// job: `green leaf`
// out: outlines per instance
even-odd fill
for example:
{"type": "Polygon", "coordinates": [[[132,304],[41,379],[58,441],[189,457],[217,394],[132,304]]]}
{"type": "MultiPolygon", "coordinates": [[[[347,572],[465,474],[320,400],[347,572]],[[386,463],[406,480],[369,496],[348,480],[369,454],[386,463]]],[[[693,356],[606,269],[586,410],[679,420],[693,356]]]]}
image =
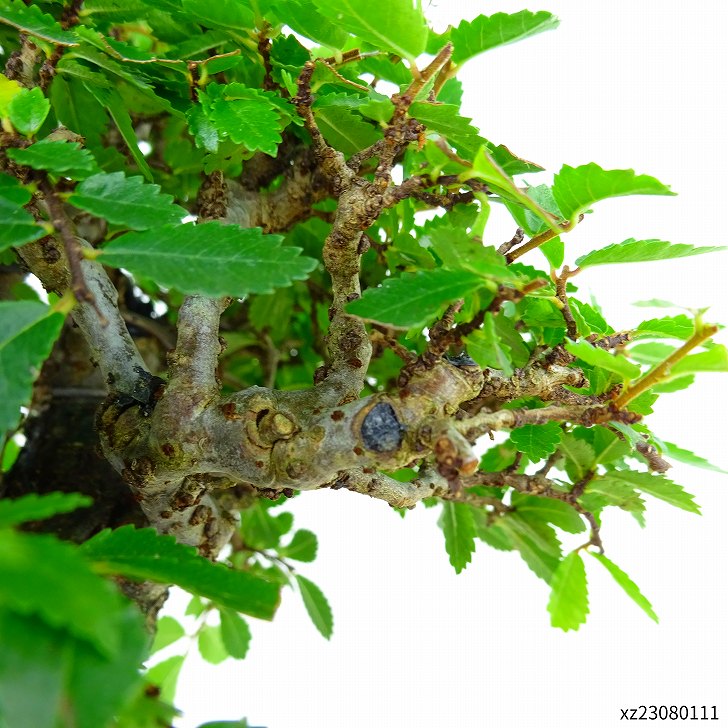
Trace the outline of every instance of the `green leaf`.
{"type": "Polygon", "coordinates": [[[463,571],[471,560],[471,556],[475,549],[475,540],[476,532],[472,514],[470,508],[466,504],[450,502],[444,502],[442,512],[437,525],[442,529],[445,539],[445,546],[451,564],[457,573],[463,571]]]}
{"type": "Polygon", "coordinates": [[[397,278],[386,278],[380,287],[367,289],[361,298],[347,305],[348,312],[364,319],[403,328],[422,326],[432,322],[445,305],[466,296],[484,285],[484,278],[467,271],[451,271],[442,269],[403,274],[397,278]]]}
{"type": "Polygon", "coordinates": [[[619,375],[625,380],[630,380],[638,378],[641,372],[639,367],[622,356],[614,355],[603,349],[596,347],[587,341],[581,340],[577,342],[567,341],[564,345],[568,352],[587,363],[615,373],[619,375]]]}
{"type": "Polygon", "coordinates": [[[271,620],[279,603],[279,590],[276,585],[243,571],[235,571],[220,563],[213,563],[198,555],[192,547],[180,544],[171,536],[158,534],[153,528],[137,529],[130,525],[115,530],[105,529],[80,546],[83,554],[92,561],[96,570],[104,574],[119,574],[136,579],[148,579],[161,583],[174,583],[187,591],[212,600],[217,604],[263,619],[271,620]]]}
{"type": "Polygon", "coordinates": [[[573,475],[575,480],[581,479],[593,466],[596,461],[596,454],[594,448],[587,442],[569,433],[564,433],[559,448],[573,467],[574,471],[573,475]]]}
{"type": "Polygon", "coordinates": [[[242,297],[250,293],[266,293],[276,288],[290,285],[293,280],[302,280],[318,265],[314,259],[300,256],[300,248],[279,245],[283,237],[276,235],[264,235],[259,228],[242,228],[236,225],[222,225],[216,221],[199,225],[165,226],[148,231],[122,235],[104,247],[100,260],[107,265],[126,268],[135,275],[153,279],[156,283],[190,294],[199,294],[216,297],[225,296],[242,297]]]}
{"type": "Polygon", "coordinates": [[[265,505],[258,501],[252,506],[243,510],[241,514],[241,532],[245,543],[253,548],[264,549],[277,547],[281,537],[288,530],[286,520],[292,514],[286,513],[280,514],[277,518],[271,515],[265,505]]]}
{"type": "Polygon", "coordinates": [[[647,320],[640,323],[634,333],[635,338],[641,337],[650,338],[675,338],[683,340],[689,339],[695,331],[695,325],[693,319],[684,314],[680,315],[647,320]]]}
{"type": "Polygon", "coordinates": [[[0,173],[0,201],[4,201],[18,205],[23,206],[30,201],[32,194],[28,188],[20,183],[17,179],[4,173],[0,173]]]}
{"type": "Polygon", "coordinates": [[[87,641],[105,656],[112,656],[120,650],[116,622],[124,608],[124,602],[111,584],[94,574],[76,547],[48,535],[28,535],[9,530],[0,530],[0,605],[22,614],[40,616],[48,625],[65,629],[79,638],[87,641]]]}
{"type": "Polygon", "coordinates": [[[185,658],[184,656],[173,656],[155,665],[148,670],[146,674],[147,680],[160,688],[160,699],[166,702],[173,703],[176,691],[177,683],[185,658]]]}
{"type": "Polygon", "coordinates": [[[60,24],[50,15],[44,12],[36,5],[27,5],[21,0],[5,0],[0,8],[0,22],[7,24],[29,34],[58,45],[73,46],[78,44],[78,37],[72,31],[64,30],[60,24]]]}
{"type": "Polygon", "coordinates": [[[277,108],[264,93],[256,89],[248,88],[239,83],[230,83],[215,92],[220,96],[212,102],[211,110],[208,115],[210,120],[218,132],[236,144],[242,145],[250,151],[260,150],[271,156],[276,156],[278,146],[282,140],[280,133],[280,116],[277,108]]]}
{"type": "Polygon", "coordinates": [[[586,617],[589,611],[588,600],[586,574],[582,559],[578,551],[573,551],[563,559],[554,573],[551,582],[551,594],[547,609],[551,615],[551,626],[560,628],[565,631],[578,629],[580,625],[586,623],[586,617]]]}
{"type": "Polygon", "coordinates": [[[482,368],[491,368],[503,371],[506,376],[511,376],[514,372],[510,347],[504,342],[497,329],[496,316],[489,312],[485,315],[483,327],[468,335],[464,340],[469,354],[482,368]]]}
{"type": "Polygon", "coordinates": [[[75,179],[83,179],[97,171],[96,161],[88,150],[81,148],[78,142],[70,142],[42,140],[24,149],[11,148],[7,150],[7,155],[14,161],[22,165],[75,179]]]}
{"type": "Polygon", "coordinates": [[[664,441],[660,441],[661,448],[664,455],[669,458],[697,467],[722,473],[728,474],[728,471],[722,469],[713,465],[706,459],[688,450],[682,448],[672,443],[664,441]]]}
{"type": "Polygon", "coordinates": [[[9,119],[18,132],[26,136],[32,136],[40,129],[50,110],[50,104],[39,87],[35,87],[31,90],[16,94],[8,106],[9,119]]]}
{"type": "Polygon", "coordinates": [[[604,484],[625,483],[643,493],[647,494],[664,501],[671,505],[693,513],[700,514],[700,508],[694,501],[694,496],[686,491],[679,485],[662,475],[641,472],[621,470],[623,471],[610,471],[605,475],[600,476],[599,480],[604,484]]]}
{"type": "Polygon", "coordinates": [[[585,530],[584,522],[576,510],[569,504],[555,499],[513,492],[511,496],[511,506],[519,513],[535,519],[540,519],[552,524],[569,533],[579,533],[585,530]]]}
{"type": "Polygon", "coordinates": [[[728,349],[723,345],[714,344],[706,351],[690,355],[682,359],[672,366],[670,370],[670,378],[698,372],[724,372],[728,371],[728,349]]]}
{"type": "Polygon", "coordinates": [[[181,624],[175,619],[169,616],[162,616],[157,620],[156,631],[153,644],[151,649],[151,653],[157,652],[174,643],[186,635],[185,631],[181,624]]]}
{"type": "Polygon", "coordinates": [[[309,580],[302,576],[297,574],[295,578],[306,609],[314,625],[324,638],[330,639],[333,631],[333,617],[330,606],[324,595],[318,586],[309,580]]]}
{"type": "Polygon", "coordinates": [[[220,632],[222,641],[229,656],[235,659],[245,659],[250,645],[251,637],[250,629],[246,621],[234,611],[224,608],[220,610],[220,632]]]}
{"type": "Polygon", "coordinates": [[[605,555],[589,551],[590,555],[599,561],[608,571],[617,583],[634,602],[655,622],[660,622],[652,607],[651,603],[643,596],[638,587],[629,577],[628,575],[609,559],[605,555]]]}
{"type": "Polygon", "coordinates": [[[63,314],[51,312],[50,308],[42,303],[31,301],[2,301],[0,305],[0,433],[14,429],[20,418],[20,407],[28,403],[31,397],[33,383],[39,372],[42,363],[48,356],[63,324],[64,318],[63,314]]]}
{"type": "Polygon", "coordinates": [[[174,203],[171,195],[161,194],[158,185],[144,183],[142,177],[125,177],[121,171],[108,174],[101,173],[89,177],[79,184],[68,200],[72,205],[115,224],[138,230],[144,230],[162,225],[178,223],[188,212],[174,203]]]}
{"type": "Polygon", "coordinates": [[[281,556],[304,562],[313,562],[316,557],[318,545],[316,534],[308,530],[303,529],[296,531],[289,545],[278,549],[281,556]]]}
{"type": "Polygon", "coordinates": [[[485,141],[479,136],[479,130],[470,123],[472,119],[460,116],[458,107],[452,104],[425,102],[415,102],[410,107],[409,114],[431,130],[436,132],[447,138],[452,144],[463,147],[471,154],[475,154],[485,141]]]}
{"type": "Polygon", "coordinates": [[[255,27],[255,18],[252,10],[247,2],[243,3],[238,0],[216,0],[212,2],[205,0],[182,0],[182,7],[194,21],[205,27],[239,31],[252,31],[255,27]]]}
{"type": "Polygon", "coordinates": [[[489,16],[480,15],[472,21],[462,20],[458,27],[450,30],[450,38],[454,46],[452,59],[454,63],[461,64],[467,60],[493,48],[518,41],[558,26],[559,20],[550,13],[543,11],[534,13],[526,9],[513,14],[499,13],[489,16]]]}
{"type": "Polygon", "coordinates": [[[345,45],[348,35],[338,22],[333,22],[319,13],[315,6],[307,0],[280,0],[274,4],[279,14],[285,17],[285,22],[292,30],[325,46],[335,49],[340,49],[345,45]]]}
{"type": "Polygon", "coordinates": [[[0,196],[0,251],[13,247],[18,247],[37,239],[47,234],[43,227],[37,224],[34,218],[16,203],[10,201],[4,197],[0,196]]]}
{"type": "Polygon", "coordinates": [[[666,241],[656,239],[638,240],[630,238],[620,243],[612,244],[577,258],[576,263],[582,269],[599,265],[618,263],[625,263],[648,262],[686,257],[706,253],[722,251],[727,247],[714,246],[696,247],[686,244],[672,244],[666,241]]]}
{"type": "Polygon", "coordinates": [[[654,178],[646,175],[636,175],[634,170],[604,170],[593,162],[576,168],[566,165],[555,175],[553,189],[554,197],[564,216],[575,223],[580,213],[584,212],[595,202],[612,197],[638,194],[649,195],[675,195],[670,189],[654,178]]]}
{"type": "Polygon", "coordinates": [[[415,6],[412,0],[374,0],[364,3],[353,0],[314,0],[314,6],[326,17],[345,30],[378,48],[408,58],[413,58],[424,52],[427,41],[428,29],[419,4],[415,6]]]}
{"type": "MultiPolygon", "coordinates": [[[[135,129],[132,123],[131,117],[124,102],[119,94],[115,92],[108,95],[101,104],[107,109],[124,141],[130,154],[143,176],[151,183],[154,178],[153,173],[139,147],[135,129]]],[[[87,86],[90,91],[92,87],[87,86]]]]}
{"type": "Polygon", "coordinates": [[[553,529],[540,518],[536,519],[515,512],[496,520],[496,524],[506,532],[510,541],[518,551],[530,569],[539,577],[549,583],[559,563],[561,556],[560,544],[553,529]]]}
{"type": "Polygon", "coordinates": [[[527,425],[513,429],[510,434],[511,441],[516,445],[517,449],[524,453],[533,463],[546,458],[555,451],[561,439],[561,428],[557,422],[549,422],[539,425],[527,425]]]}
{"type": "Polygon", "coordinates": [[[201,657],[210,664],[217,665],[226,660],[229,655],[223,642],[220,626],[205,625],[200,632],[198,638],[198,647],[201,657]]]}
{"type": "Polygon", "coordinates": [[[93,501],[89,496],[78,493],[70,493],[54,492],[44,495],[40,495],[36,493],[31,493],[16,499],[10,499],[6,498],[0,499],[0,527],[8,527],[31,521],[43,520],[57,514],[66,513],[91,505],[93,501]]]}
{"type": "Polygon", "coordinates": [[[373,125],[367,122],[358,114],[343,106],[335,105],[323,105],[317,104],[314,109],[317,124],[324,138],[331,146],[349,156],[375,143],[380,139],[381,135],[373,125]]]}

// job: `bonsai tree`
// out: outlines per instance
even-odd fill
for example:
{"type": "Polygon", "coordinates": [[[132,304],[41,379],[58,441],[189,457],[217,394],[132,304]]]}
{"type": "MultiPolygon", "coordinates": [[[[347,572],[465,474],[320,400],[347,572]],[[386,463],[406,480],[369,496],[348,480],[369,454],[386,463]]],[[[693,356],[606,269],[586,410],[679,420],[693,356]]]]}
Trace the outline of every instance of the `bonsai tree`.
{"type": "Polygon", "coordinates": [[[171,584],[188,591],[201,651],[211,660],[246,657],[251,634],[243,615],[272,620],[284,589],[296,589],[322,636],[332,636],[332,613],[320,588],[302,574],[318,550],[314,532],[294,528],[287,501],[322,488],[357,492],[405,513],[421,504],[439,509],[446,556],[457,572],[467,567],[477,542],[519,553],[535,575],[550,584],[550,622],[563,630],[578,629],[588,614],[584,559],[597,560],[652,620],[653,606],[603,548],[600,517],[606,508],[622,509],[643,524],[646,499],[655,498],[698,514],[694,497],[666,476],[671,458],[705,466],[703,459],[651,433],[648,417],[658,396],[687,388],[700,371],[728,371],[728,351],[711,340],[720,327],[704,320],[704,311],[668,312],[625,331],[579,294],[578,284],[593,266],[655,261],[707,253],[719,248],[629,238],[574,258],[567,236],[612,196],[673,194],[655,177],[591,164],[561,167],[550,185],[529,183],[542,168],[483,136],[460,111],[459,69],[477,55],[557,26],[549,12],[483,15],[436,34],[412,0],[313,0],[122,3],[1,0],[0,11],[2,151],[0,155],[0,432],[3,438],[0,514],[0,726],[171,726],[179,655],[144,670],[149,654],[183,637],[185,629],[170,617],[157,618],[171,584]],[[490,213],[512,217],[513,237],[494,245],[487,226],[490,213]],[[561,534],[584,534],[577,549],[562,549],[561,534]]]}

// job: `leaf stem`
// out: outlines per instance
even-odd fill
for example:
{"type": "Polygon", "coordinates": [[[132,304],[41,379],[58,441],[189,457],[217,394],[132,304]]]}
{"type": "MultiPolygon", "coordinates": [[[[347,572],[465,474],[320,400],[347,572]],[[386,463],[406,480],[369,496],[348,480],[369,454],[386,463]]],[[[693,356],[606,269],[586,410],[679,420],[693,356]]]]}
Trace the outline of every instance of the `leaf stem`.
{"type": "Polygon", "coordinates": [[[631,386],[621,393],[614,403],[620,410],[641,394],[657,384],[668,376],[672,367],[681,360],[692,350],[713,336],[719,330],[717,325],[708,325],[698,328],[689,340],[631,386]]]}

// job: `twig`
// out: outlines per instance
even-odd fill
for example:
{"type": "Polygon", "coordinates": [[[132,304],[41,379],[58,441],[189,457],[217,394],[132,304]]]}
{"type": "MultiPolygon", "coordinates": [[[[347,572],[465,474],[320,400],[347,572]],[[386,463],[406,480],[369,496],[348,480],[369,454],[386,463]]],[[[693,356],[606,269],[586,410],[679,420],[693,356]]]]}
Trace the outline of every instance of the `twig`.
{"type": "Polygon", "coordinates": [[[521,244],[523,240],[524,236],[524,231],[522,228],[518,227],[512,239],[503,243],[498,249],[498,253],[505,255],[515,246],[521,244]]]}
{"type": "Polygon", "coordinates": [[[574,275],[575,271],[570,271],[568,266],[564,266],[560,275],[554,277],[556,289],[556,295],[561,304],[561,312],[566,324],[567,334],[570,339],[575,340],[578,338],[578,332],[577,325],[570,307],[566,290],[567,280],[574,275]]]}

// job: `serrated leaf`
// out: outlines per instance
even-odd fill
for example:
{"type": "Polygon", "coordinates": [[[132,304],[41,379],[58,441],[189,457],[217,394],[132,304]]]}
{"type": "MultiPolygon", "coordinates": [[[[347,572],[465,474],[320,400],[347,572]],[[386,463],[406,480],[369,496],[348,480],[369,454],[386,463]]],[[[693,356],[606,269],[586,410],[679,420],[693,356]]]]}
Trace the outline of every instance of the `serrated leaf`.
{"type": "Polygon", "coordinates": [[[40,129],[50,110],[50,103],[38,86],[14,96],[8,107],[8,114],[11,122],[17,131],[26,136],[32,136],[40,129]]]}
{"type": "Polygon", "coordinates": [[[32,301],[2,301],[0,305],[0,433],[14,429],[20,418],[20,407],[30,400],[32,392],[32,385],[40,370],[41,364],[48,356],[63,324],[64,316],[59,313],[53,313],[47,305],[32,301]]]}
{"type": "Polygon", "coordinates": [[[223,644],[229,656],[235,659],[244,659],[247,654],[252,636],[247,622],[234,611],[227,609],[220,609],[220,632],[223,644]]]}
{"type": "Polygon", "coordinates": [[[217,152],[220,139],[220,135],[215,125],[206,113],[202,105],[196,104],[189,109],[186,115],[188,121],[190,132],[195,139],[195,143],[197,147],[212,153],[217,152]]]}
{"type": "Polygon", "coordinates": [[[410,108],[408,114],[422,123],[429,129],[438,133],[447,138],[452,144],[462,147],[471,154],[475,154],[485,142],[479,135],[479,130],[470,123],[472,119],[460,116],[458,107],[452,104],[425,102],[414,102],[410,108]]]}
{"type": "Polygon", "coordinates": [[[693,319],[683,313],[679,315],[648,320],[640,323],[634,333],[635,338],[641,337],[650,338],[675,338],[683,340],[689,339],[695,330],[695,325],[693,319]]]}
{"type": "Polygon", "coordinates": [[[290,543],[286,546],[279,549],[280,555],[292,559],[303,562],[313,562],[316,557],[318,545],[317,537],[313,532],[303,529],[296,531],[290,543]]]}
{"type": "Polygon", "coordinates": [[[631,471],[611,471],[599,478],[604,483],[625,483],[643,493],[662,500],[671,505],[693,513],[700,514],[700,508],[694,501],[694,496],[684,490],[682,486],[675,483],[663,475],[631,471]]]}
{"type": "Polygon", "coordinates": [[[539,425],[526,425],[513,429],[510,434],[511,441],[516,445],[517,449],[524,453],[533,463],[546,458],[555,451],[561,439],[562,430],[557,422],[549,422],[539,425]]]}
{"type": "Polygon", "coordinates": [[[553,189],[554,197],[563,215],[572,222],[576,221],[579,215],[596,202],[611,197],[640,194],[645,195],[675,195],[670,189],[654,178],[647,175],[636,175],[634,170],[604,170],[594,162],[574,168],[564,164],[559,173],[555,175],[553,189]]]}
{"type": "Polygon", "coordinates": [[[674,346],[660,342],[651,342],[649,343],[644,343],[631,346],[629,350],[629,357],[642,364],[653,366],[662,362],[675,351],[674,346]]]}
{"type": "Polygon", "coordinates": [[[72,205],[115,224],[138,230],[143,230],[167,224],[179,223],[188,211],[174,204],[172,195],[160,194],[160,186],[153,184],[145,184],[142,177],[125,177],[121,171],[108,174],[101,173],[89,177],[79,184],[68,200],[72,205]]]}
{"type": "Polygon", "coordinates": [[[569,504],[552,498],[542,497],[514,492],[511,496],[511,506],[517,512],[532,518],[540,519],[552,524],[569,533],[579,533],[585,530],[584,522],[576,510],[569,504]]]}
{"type": "Polygon", "coordinates": [[[634,490],[632,486],[624,482],[616,480],[606,480],[596,477],[587,484],[584,494],[578,501],[588,510],[592,510],[610,506],[618,507],[633,514],[641,514],[645,509],[644,502],[634,490]]]}
{"type": "Polygon", "coordinates": [[[381,135],[373,125],[365,121],[361,116],[342,106],[336,105],[317,105],[314,110],[317,123],[324,138],[331,146],[347,155],[353,154],[375,143],[380,139],[381,135]]]}
{"type": "Polygon", "coordinates": [[[599,561],[607,570],[617,583],[632,600],[655,622],[660,622],[652,607],[651,603],[643,596],[638,587],[625,572],[604,555],[590,551],[589,554],[599,561]]]}
{"type": "Polygon", "coordinates": [[[594,449],[589,443],[577,438],[573,435],[569,433],[563,433],[562,440],[559,449],[573,465],[575,472],[575,479],[579,481],[592,467],[596,460],[596,454],[594,449]]]}
{"type": "Polygon", "coordinates": [[[92,572],[76,547],[48,535],[30,535],[2,529],[0,533],[0,605],[20,614],[39,616],[49,625],[67,630],[78,638],[89,643],[104,656],[109,657],[117,653],[120,647],[116,621],[124,608],[124,602],[112,585],[92,572]]]}
{"type": "Polygon", "coordinates": [[[66,513],[89,506],[94,502],[89,496],[78,493],[53,492],[45,495],[40,495],[36,493],[30,493],[19,498],[13,500],[6,498],[0,499],[0,527],[9,527],[30,521],[42,520],[58,514],[66,513]]]}
{"type": "Polygon", "coordinates": [[[58,45],[71,46],[78,45],[78,37],[74,32],[66,30],[50,15],[44,12],[36,5],[27,5],[21,0],[6,0],[0,8],[0,22],[9,25],[29,34],[58,45]]]}
{"type": "Polygon", "coordinates": [[[419,3],[415,6],[411,0],[374,0],[364,3],[353,0],[314,0],[314,5],[323,15],[348,32],[370,43],[377,48],[408,58],[413,58],[424,52],[427,41],[428,30],[419,3]]]}
{"type": "Polygon", "coordinates": [[[276,156],[278,146],[282,140],[280,133],[280,116],[277,108],[264,93],[236,82],[215,91],[220,96],[213,101],[208,117],[220,135],[228,138],[236,144],[242,145],[251,152],[259,150],[271,156],[276,156]]]}
{"type": "Polygon", "coordinates": [[[264,235],[260,228],[242,228],[238,226],[210,222],[202,225],[165,226],[144,232],[124,234],[105,246],[99,259],[105,264],[130,270],[133,274],[152,279],[159,284],[190,294],[196,293],[214,297],[227,296],[242,297],[250,293],[267,293],[276,288],[290,285],[294,280],[302,280],[318,265],[314,259],[299,255],[300,248],[280,245],[282,237],[277,235],[264,235]]]}
{"type": "Polygon", "coordinates": [[[471,21],[462,20],[458,27],[450,30],[450,38],[454,46],[452,59],[454,63],[459,64],[481,53],[496,47],[518,41],[558,26],[559,20],[550,13],[543,11],[534,13],[525,9],[513,14],[499,13],[489,16],[480,15],[471,21]]]}
{"type": "Polygon", "coordinates": [[[576,263],[582,269],[599,265],[622,263],[648,262],[679,258],[726,250],[726,247],[716,246],[697,247],[686,244],[674,244],[657,239],[637,240],[631,238],[620,243],[612,244],[577,258],[576,263]]]}
{"type": "Polygon", "coordinates": [[[259,549],[273,548],[277,547],[281,537],[288,529],[284,520],[284,516],[292,519],[291,514],[283,513],[276,517],[271,514],[265,506],[259,501],[250,507],[245,509],[241,512],[241,532],[246,545],[259,549]]]}
{"type": "Polygon", "coordinates": [[[476,531],[470,507],[465,504],[452,502],[444,502],[442,512],[437,524],[443,532],[445,539],[445,546],[451,564],[457,573],[463,571],[471,560],[472,554],[475,550],[475,541],[476,531]]]}
{"type": "Polygon", "coordinates": [[[728,474],[728,471],[722,469],[712,464],[704,458],[688,450],[682,448],[672,443],[664,441],[660,441],[661,448],[665,456],[672,459],[697,467],[722,473],[728,474]]]}
{"type": "Polygon", "coordinates": [[[549,583],[560,561],[561,555],[560,544],[553,529],[541,519],[536,519],[516,513],[511,513],[496,522],[499,527],[505,530],[509,538],[528,566],[538,577],[549,583]]]}
{"type": "Polygon", "coordinates": [[[641,371],[638,366],[622,356],[611,354],[607,351],[598,347],[593,346],[590,342],[583,340],[575,342],[569,341],[565,342],[564,346],[568,352],[587,363],[615,373],[619,375],[625,380],[630,380],[639,378],[641,371]]]}
{"type": "MultiPolygon", "coordinates": [[[[123,139],[130,154],[143,176],[151,183],[154,178],[153,173],[139,147],[135,130],[128,110],[120,95],[115,92],[106,96],[100,103],[106,108],[123,139]]],[[[86,85],[88,90],[92,91],[92,86],[86,85]]]]}
{"type": "Polygon", "coordinates": [[[185,630],[177,620],[170,616],[163,616],[157,620],[156,631],[153,644],[151,649],[151,653],[157,652],[174,643],[185,636],[185,630]]]}
{"type": "Polygon", "coordinates": [[[348,312],[364,319],[403,328],[422,326],[432,322],[445,305],[466,296],[484,285],[484,278],[470,272],[438,269],[405,274],[397,278],[386,278],[380,287],[367,289],[361,298],[347,305],[348,312]]]}
{"type": "Polygon", "coordinates": [[[16,203],[10,201],[4,197],[0,197],[0,251],[6,250],[11,247],[18,247],[37,239],[47,234],[46,230],[37,224],[34,218],[16,203]]]}
{"type": "Polygon", "coordinates": [[[213,563],[198,555],[192,547],[180,544],[171,536],[158,534],[153,528],[136,529],[130,525],[113,530],[105,529],[80,546],[83,555],[93,562],[96,571],[106,574],[118,574],[137,579],[148,579],[162,583],[174,583],[187,591],[212,600],[217,604],[263,619],[272,619],[279,602],[279,590],[276,585],[243,571],[235,571],[220,563],[213,563]]]}
{"type": "Polygon", "coordinates": [[[74,179],[83,179],[97,171],[97,163],[89,151],[81,148],[79,143],[58,141],[42,140],[24,149],[11,148],[7,150],[7,154],[11,159],[19,164],[35,169],[42,170],[74,179]]]}
{"type": "Polygon", "coordinates": [[[295,578],[307,612],[317,630],[321,633],[324,638],[330,639],[333,631],[333,616],[330,607],[326,598],[318,586],[309,580],[302,576],[297,574],[295,578]]]}
{"type": "Polygon", "coordinates": [[[485,315],[483,327],[466,336],[464,342],[470,355],[482,368],[491,368],[503,371],[505,376],[511,376],[514,372],[510,346],[504,343],[496,327],[496,317],[490,312],[485,315]]]}
{"type": "Polygon", "coordinates": [[[551,582],[551,594],[548,605],[548,610],[551,615],[551,626],[560,628],[565,631],[576,630],[586,622],[586,617],[589,611],[586,573],[582,559],[578,551],[573,551],[563,559],[554,573],[551,582]]]}

